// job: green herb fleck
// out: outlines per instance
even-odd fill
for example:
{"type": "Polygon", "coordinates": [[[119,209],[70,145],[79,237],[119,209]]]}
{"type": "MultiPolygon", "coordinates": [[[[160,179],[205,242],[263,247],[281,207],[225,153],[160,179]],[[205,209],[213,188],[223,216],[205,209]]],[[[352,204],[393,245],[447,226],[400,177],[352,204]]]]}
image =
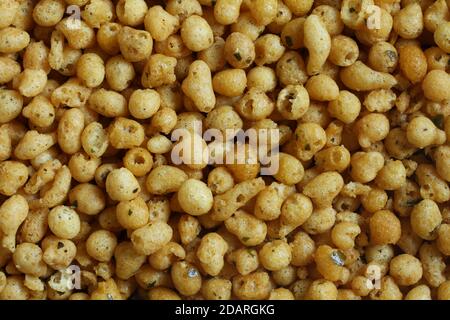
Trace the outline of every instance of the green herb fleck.
{"type": "Polygon", "coordinates": [[[433,122],[436,126],[437,127],[442,130],[443,128],[444,118],[445,117],[441,114],[434,116],[432,119],[433,122]]]}
{"type": "Polygon", "coordinates": [[[242,237],[242,241],[245,242],[246,242],[251,238],[247,237],[242,237]]]}
{"type": "Polygon", "coordinates": [[[64,243],[60,242],[57,243],[57,248],[60,249],[64,247],[64,243]]]}
{"type": "Polygon", "coordinates": [[[405,204],[406,207],[412,207],[419,203],[422,200],[420,199],[408,199],[405,204]]]}
{"type": "Polygon", "coordinates": [[[234,57],[237,59],[235,60],[241,61],[242,59],[242,58],[239,52],[235,52],[234,55],[234,57]]]}
{"type": "Polygon", "coordinates": [[[395,52],[391,50],[387,50],[385,53],[388,58],[392,61],[396,61],[397,57],[397,56],[396,52],[395,52]]]}
{"type": "Polygon", "coordinates": [[[72,204],[71,207],[72,208],[76,209],[78,207],[78,203],[76,199],[72,204]]]}
{"type": "Polygon", "coordinates": [[[356,9],[352,7],[350,7],[349,10],[350,13],[352,13],[356,12],[356,9]]]}
{"type": "Polygon", "coordinates": [[[285,39],[285,41],[288,47],[292,47],[293,45],[293,41],[291,37],[290,36],[286,36],[285,39]]]}
{"type": "Polygon", "coordinates": [[[139,188],[137,188],[133,190],[133,194],[134,193],[138,192],[139,188]]]}
{"type": "Polygon", "coordinates": [[[311,148],[310,144],[306,144],[304,147],[304,150],[309,151],[311,150],[311,148]]]}
{"type": "Polygon", "coordinates": [[[128,216],[131,216],[133,212],[130,208],[128,211],[128,216]]]}
{"type": "Polygon", "coordinates": [[[153,288],[156,284],[156,280],[153,281],[147,284],[147,287],[148,289],[153,288]]]}
{"type": "Polygon", "coordinates": [[[255,251],[251,249],[247,249],[248,254],[253,257],[255,257],[255,251]]]}

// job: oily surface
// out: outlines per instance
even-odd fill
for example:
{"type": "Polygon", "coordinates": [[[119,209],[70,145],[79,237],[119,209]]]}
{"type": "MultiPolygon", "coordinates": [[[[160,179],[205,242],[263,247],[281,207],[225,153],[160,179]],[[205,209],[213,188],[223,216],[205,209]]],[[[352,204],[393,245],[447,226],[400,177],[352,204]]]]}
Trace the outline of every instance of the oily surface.
{"type": "Polygon", "coordinates": [[[181,299],[437,299],[450,300],[450,13],[448,0],[112,0],[0,0],[0,299],[181,299]],[[254,137],[237,144],[239,128],[254,137]],[[269,170],[265,152],[269,149],[274,170],[269,170]]]}

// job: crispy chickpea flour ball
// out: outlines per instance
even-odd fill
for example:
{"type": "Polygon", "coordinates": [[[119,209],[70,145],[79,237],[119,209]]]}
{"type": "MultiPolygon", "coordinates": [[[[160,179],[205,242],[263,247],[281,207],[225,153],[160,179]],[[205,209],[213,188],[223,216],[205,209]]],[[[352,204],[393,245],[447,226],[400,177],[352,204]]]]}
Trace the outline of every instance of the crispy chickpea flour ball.
{"type": "Polygon", "coordinates": [[[166,1],[122,0],[0,0],[0,299],[117,300],[135,298],[155,300],[204,299],[363,300],[450,300],[450,15],[449,0],[244,0],[170,0],[166,1]],[[210,129],[225,135],[229,130],[278,131],[278,137],[245,144],[244,162],[226,161],[228,155],[236,155],[233,136],[212,141],[203,133],[210,129]],[[200,141],[202,161],[181,163],[172,156],[175,149],[192,147],[187,141],[200,141]],[[66,268],[75,264],[82,270],[82,289],[74,291],[62,285],[66,268]],[[277,169],[267,174],[259,151],[277,147],[277,169]],[[370,25],[368,7],[379,6],[381,15],[378,29],[370,25]],[[65,13],[70,4],[79,6],[81,15],[75,26],[65,13]],[[194,138],[176,142],[172,137],[182,129],[194,138]],[[368,285],[378,275],[380,287],[368,285]]]}

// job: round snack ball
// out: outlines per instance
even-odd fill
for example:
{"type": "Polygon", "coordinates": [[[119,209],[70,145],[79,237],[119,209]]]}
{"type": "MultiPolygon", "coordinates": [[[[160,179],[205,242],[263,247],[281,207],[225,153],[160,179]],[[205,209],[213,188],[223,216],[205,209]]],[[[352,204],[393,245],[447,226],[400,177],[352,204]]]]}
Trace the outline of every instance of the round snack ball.
{"type": "Polygon", "coordinates": [[[336,286],[333,282],[323,279],[319,279],[311,283],[306,292],[306,299],[311,300],[337,300],[338,290],[336,286]]]}
{"type": "Polygon", "coordinates": [[[390,274],[395,280],[398,285],[404,286],[408,286],[416,284],[422,277],[423,273],[422,265],[420,260],[413,256],[409,254],[402,254],[393,258],[390,263],[390,274]]]}
{"type": "Polygon", "coordinates": [[[408,124],[406,130],[406,137],[409,143],[418,148],[423,148],[428,146],[434,143],[435,138],[436,134],[435,126],[432,121],[428,118],[424,116],[418,116],[411,120],[408,124]]]}
{"type": "Polygon", "coordinates": [[[78,235],[81,228],[81,224],[79,216],[75,210],[70,207],[61,205],[54,208],[49,212],[48,217],[48,225],[51,231],[58,237],[64,239],[71,239],[78,235]]]}
{"type": "Polygon", "coordinates": [[[180,30],[181,37],[185,45],[191,50],[196,52],[204,50],[208,48],[213,44],[214,40],[214,36],[210,26],[207,21],[203,18],[197,15],[193,15],[187,18],[186,18],[181,27],[181,32],[180,30]]]}
{"type": "Polygon", "coordinates": [[[416,286],[407,293],[404,299],[405,300],[432,300],[431,296],[431,292],[430,288],[426,285],[421,284],[423,285],[418,285],[416,286]]]}
{"type": "Polygon", "coordinates": [[[437,296],[438,300],[450,300],[450,280],[447,280],[439,286],[437,296]]]}
{"type": "Polygon", "coordinates": [[[86,250],[89,256],[97,260],[102,262],[106,262],[110,261],[114,253],[114,251],[117,245],[117,240],[115,234],[107,230],[97,230],[92,233],[86,240],[86,250]]]}
{"type": "Polygon", "coordinates": [[[441,101],[450,99],[450,90],[448,90],[450,83],[450,75],[443,70],[432,70],[427,74],[422,83],[422,87],[424,94],[426,98],[432,101],[441,102],[441,101]]]}
{"type": "Polygon", "coordinates": [[[175,300],[450,300],[450,0],[0,0],[0,300],[126,300],[130,299],[175,300]],[[65,269],[76,264],[83,276],[82,292],[67,289],[65,269]],[[380,11],[379,27],[370,26],[369,12],[374,3],[380,11]],[[81,9],[81,18],[75,25],[65,10],[72,4],[81,9]]]}
{"type": "Polygon", "coordinates": [[[201,181],[194,179],[188,179],[183,183],[178,191],[178,201],[182,209],[187,213],[196,216],[205,214],[209,212],[212,207],[213,203],[213,196],[211,191],[205,183],[201,181]]]}
{"type": "Polygon", "coordinates": [[[388,210],[379,210],[373,214],[369,221],[370,235],[371,240],[372,244],[376,245],[391,244],[395,244],[399,241],[401,234],[401,226],[400,221],[396,215],[392,212],[388,210]]]}
{"type": "Polygon", "coordinates": [[[121,168],[112,170],[108,175],[106,179],[106,190],[111,199],[118,201],[126,201],[131,200],[137,197],[141,191],[140,186],[136,178],[127,168],[121,168]]]}
{"type": "Polygon", "coordinates": [[[304,169],[302,163],[298,159],[291,155],[284,153],[279,153],[279,166],[278,171],[274,174],[274,178],[278,181],[284,184],[288,185],[292,185],[297,183],[301,181],[304,175],[304,169]]]}
{"type": "Polygon", "coordinates": [[[280,240],[274,240],[274,241],[266,243],[259,252],[259,259],[266,270],[275,271],[280,270],[286,267],[290,264],[292,257],[292,250],[288,243],[284,241],[280,240]]]}
{"type": "Polygon", "coordinates": [[[148,223],[150,213],[146,203],[142,197],[138,197],[132,200],[119,202],[116,207],[116,215],[118,223],[122,226],[127,229],[132,230],[142,227],[148,223]]]}
{"type": "Polygon", "coordinates": [[[158,92],[152,89],[139,89],[134,91],[131,95],[129,99],[129,110],[132,116],[138,119],[147,119],[154,115],[158,110],[162,101],[158,92]]]}
{"type": "Polygon", "coordinates": [[[16,161],[4,161],[0,163],[0,194],[8,196],[14,195],[20,187],[21,188],[25,184],[28,178],[28,171],[27,166],[20,162],[16,161]]]}
{"type": "Polygon", "coordinates": [[[415,205],[411,212],[410,217],[410,221],[412,229],[416,235],[425,240],[435,240],[438,234],[436,232],[442,221],[442,216],[440,210],[438,206],[433,200],[429,199],[424,199],[415,205]]]}

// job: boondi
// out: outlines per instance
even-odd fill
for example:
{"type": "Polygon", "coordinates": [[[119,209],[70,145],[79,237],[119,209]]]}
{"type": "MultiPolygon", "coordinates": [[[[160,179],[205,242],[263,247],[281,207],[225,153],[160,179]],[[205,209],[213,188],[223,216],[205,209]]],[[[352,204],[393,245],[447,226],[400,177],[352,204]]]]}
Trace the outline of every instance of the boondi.
{"type": "Polygon", "coordinates": [[[173,299],[392,300],[450,300],[450,55],[450,0],[42,0],[34,1],[0,0],[0,299],[67,300],[173,299]],[[241,161],[235,143],[242,131],[262,134],[271,130],[279,132],[268,139],[244,140],[241,161]],[[267,174],[261,151],[267,148],[277,159],[277,170],[267,174]],[[173,157],[174,150],[182,150],[184,160],[201,155],[201,162],[179,161],[173,157]],[[209,139],[208,130],[215,130],[219,138],[209,139]],[[79,286],[66,285],[78,276],[79,286]],[[187,134],[180,139],[173,138],[181,131],[187,134]]]}

